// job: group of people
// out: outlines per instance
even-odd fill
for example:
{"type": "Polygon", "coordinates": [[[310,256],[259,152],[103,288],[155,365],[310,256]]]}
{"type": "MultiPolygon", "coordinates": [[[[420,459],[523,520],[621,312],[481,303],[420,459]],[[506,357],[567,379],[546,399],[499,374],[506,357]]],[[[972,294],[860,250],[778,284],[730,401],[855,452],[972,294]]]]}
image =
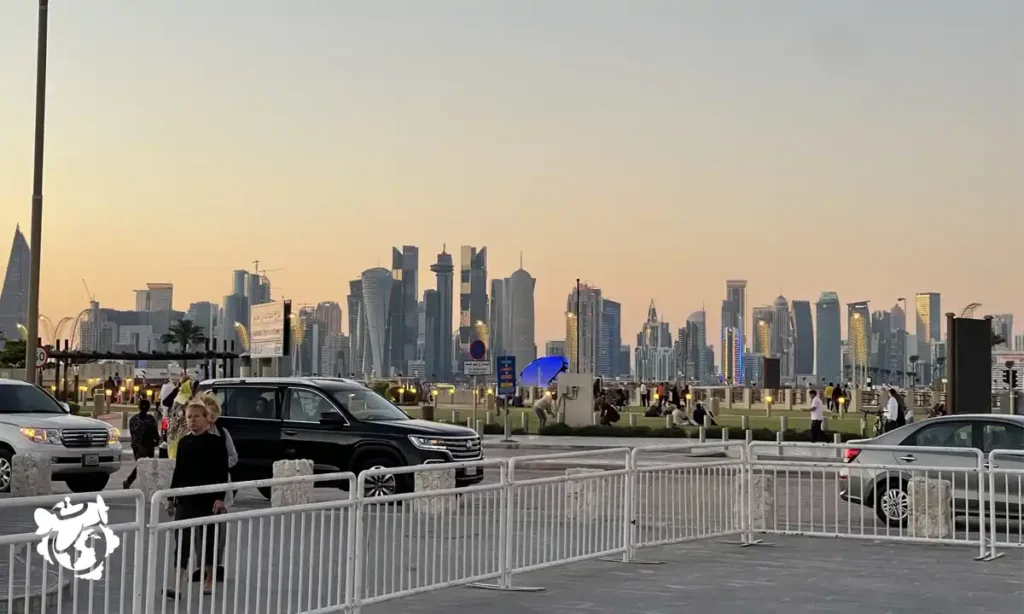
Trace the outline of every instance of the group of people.
{"type": "MultiPolygon", "coordinates": [[[[216,424],[222,410],[215,397],[208,393],[197,394],[186,372],[177,384],[161,395],[161,407],[168,413],[169,423],[167,438],[168,456],[176,461],[170,485],[172,489],[230,483],[230,471],[238,461],[238,455],[229,432],[216,424]]],[[[214,540],[212,529],[203,529],[183,528],[178,535],[178,570],[184,582],[201,580],[204,592],[211,593],[213,581],[224,581],[224,565],[213,566],[215,561],[223,561],[224,539],[214,540]],[[193,551],[200,557],[203,566],[187,578],[193,551]]],[[[224,513],[232,501],[232,491],[207,493],[176,497],[168,502],[168,511],[175,520],[186,520],[224,513]]],[[[144,398],[139,404],[139,413],[128,422],[132,448],[136,459],[156,456],[160,443],[159,427],[150,402],[144,398]]],[[[138,475],[134,469],[122,486],[129,489],[138,475]]],[[[168,590],[168,598],[178,598],[174,590],[168,590]]]]}

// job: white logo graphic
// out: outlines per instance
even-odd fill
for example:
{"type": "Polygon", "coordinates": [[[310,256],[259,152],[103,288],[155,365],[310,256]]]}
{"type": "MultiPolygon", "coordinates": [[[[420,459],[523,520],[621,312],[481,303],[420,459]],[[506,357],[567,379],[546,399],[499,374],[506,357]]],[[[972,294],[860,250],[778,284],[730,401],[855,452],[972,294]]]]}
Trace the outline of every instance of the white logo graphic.
{"type": "Polygon", "coordinates": [[[104,561],[120,546],[120,539],[107,527],[108,519],[107,513],[108,509],[101,496],[97,495],[95,503],[71,504],[69,497],[56,505],[49,511],[41,508],[35,509],[34,518],[38,527],[35,534],[44,536],[36,551],[51,564],[59,565],[73,572],[76,579],[99,580],[103,577],[104,561]]]}

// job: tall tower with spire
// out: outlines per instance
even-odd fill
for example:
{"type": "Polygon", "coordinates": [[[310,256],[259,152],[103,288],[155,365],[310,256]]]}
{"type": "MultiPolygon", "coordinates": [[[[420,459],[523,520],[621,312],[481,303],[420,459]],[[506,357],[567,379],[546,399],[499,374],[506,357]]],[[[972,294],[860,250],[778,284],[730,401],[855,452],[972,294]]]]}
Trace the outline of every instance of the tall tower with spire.
{"type": "Polygon", "coordinates": [[[454,267],[452,256],[446,252],[446,245],[443,245],[442,252],[437,256],[437,260],[430,268],[436,277],[436,287],[439,316],[436,321],[437,330],[433,331],[436,342],[433,349],[426,350],[435,352],[432,363],[435,367],[437,373],[427,373],[427,377],[442,382],[453,382],[453,370],[452,366],[454,354],[453,349],[453,280],[454,267]]]}
{"type": "Polygon", "coordinates": [[[30,248],[18,225],[15,232],[2,288],[0,292],[0,336],[10,339],[19,339],[19,334],[17,328],[18,323],[27,326],[28,308],[28,298],[30,267],[30,248]]]}

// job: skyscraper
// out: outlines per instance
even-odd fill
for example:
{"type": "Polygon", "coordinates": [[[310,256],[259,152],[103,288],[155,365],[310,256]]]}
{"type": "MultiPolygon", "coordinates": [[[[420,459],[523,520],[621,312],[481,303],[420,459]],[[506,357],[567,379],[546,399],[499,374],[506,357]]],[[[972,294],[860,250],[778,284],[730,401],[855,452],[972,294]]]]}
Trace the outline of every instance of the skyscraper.
{"type": "Polygon", "coordinates": [[[771,356],[776,354],[772,345],[772,340],[774,336],[774,316],[775,312],[774,307],[765,305],[754,307],[752,311],[753,337],[753,348],[752,353],[761,356],[771,356]]]}
{"type": "Polygon", "coordinates": [[[507,307],[503,320],[507,322],[504,351],[508,355],[515,356],[517,368],[521,368],[537,358],[537,349],[535,339],[535,288],[536,280],[521,266],[504,283],[507,307]]]}
{"type": "MultiPolygon", "coordinates": [[[[727,280],[726,285],[726,299],[732,303],[733,309],[733,320],[727,324],[738,329],[740,337],[740,344],[744,343],[747,338],[745,327],[746,290],[747,286],[747,280],[727,280]]],[[[723,327],[727,325],[723,323],[723,327]]]]}
{"type": "Polygon", "coordinates": [[[624,370],[628,375],[628,365],[624,367],[618,363],[621,349],[621,304],[603,297],[602,304],[600,339],[600,344],[598,357],[597,374],[604,377],[615,377],[623,375],[624,370]]]}
{"type": "Polygon", "coordinates": [[[892,345],[890,353],[890,366],[891,376],[890,381],[894,384],[904,384],[906,375],[909,355],[908,354],[909,337],[906,325],[906,315],[902,307],[897,303],[890,309],[890,319],[892,334],[892,345]]]}
{"type": "Polygon", "coordinates": [[[210,302],[205,301],[201,301],[190,304],[187,313],[187,317],[197,325],[201,327],[205,337],[212,338],[217,332],[217,324],[218,306],[210,302]]]}
{"type": "Polygon", "coordinates": [[[776,298],[774,305],[773,324],[771,345],[773,355],[780,357],[780,376],[784,379],[788,380],[794,376],[795,366],[795,358],[793,354],[793,346],[794,342],[793,333],[793,322],[788,300],[781,295],[776,298]]]}
{"type": "Polygon", "coordinates": [[[868,301],[848,302],[848,344],[852,365],[854,369],[851,375],[853,381],[861,384],[865,382],[871,353],[870,347],[871,335],[871,315],[868,301]]]}
{"type": "MultiPolygon", "coordinates": [[[[941,319],[942,321],[940,294],[933,292],[919,293],[915,296],[916,313],[916,327],[919,346],[923,348],[930,347],[930,342],[941,340],[941,319]]],[[[920,351],[919,355],[923,357],[928,353],[924,351],[920,351]]]]}
{"type": "Polygon", "coordinates": [[[738,328],[732,327],[725,327],[722,332],[722,349],[721,367],[723,381],[728,385],[737,385],[742,383],[743,377],[743,363],[742,336],[738,328]]]}
{"type": "Polygon", "coordinates": [[[1002,341],[996,344],[994,348],[1007,350],[1011,348],[1013,337],[1013,314],[995,314],[992,317],[993,336],[998,336],[1002,341]]]}
{"type": "Polygon", "coordinates": [[[324,338],[329,335],[340,335],[342,332],[342,321],[343,315],[341,306],[336,301],[322,301],[315,306],[315,318],[323,330],[324,338]]]}
{"type": "Polygon", "coordinates": [[[446,330],[441,325],[440,294],[437,290],[429,289],[423,292],[424,324],[423,334],[424,342],[424,376],[430,381],[437,381],[439,367],[445,361],[441,353],[443,345],[438,337],[441,331],[446,330]]]}
{"type": "Polygon", "coordinates": [[[882,383],[897,382],[896,377],[892,370],[893,366],[892,353],[895,335],[892,328],[891,313],[882,310],[871,313],[871,327],[869,369],[869,376],[882,383]]]}
{"type": "Polygon", "coordinates": [[[443,247],[442,251],[437,257],[435,264],[431,265],[431,270],[436,276],[436,287],[438,294],[438,318],[436,322],[437,329],[435,332],[438,348],[436,356],[438,361],[435,367],[436,379],[442,382],[453,382],[452,359],[454,354],[452,329],[453,325],[453,304],[454,300],[453,277],[454,267],[451,255],[447,253],[443,247]]]}
{"type": "Polygon", "coordinates": [[[391,273],[387,268],[373,268],[363,272],[361,277],[363,301],[365,312],[367,335],[367,343],[370,349],[372,369],[372,375],[376,377],[386,377],[390,376],[388,369],[390,361],[387,332],[388,316],[393,284],[391,273]]]}
{"type": "Polygon", "coordinates": [[[172,310],[173,296],[173,284],[169,283],[148,283],[146,290],[135,290],[136,302],[135,311],[168,311],[172,310]]]}
{"type": "Polygon", "coordinates": [[[20,339],[16,324],[27,325],[30,264],[30,248],[18,225],[15,231],[2,289],[0,289],[0,336],[10,339],[20,339]]]}
{"type": "Polygon", "coordinates": [[[669,323],[660,321],[653,298],[649,306],[647,319],[637,337],[637,344],[635,352],[636,360],[635,367],[638,381],[665,381],[676,378],[678,374],[673,356],[674,348],[669,323]]]}
{"type": "Polygon", "coordinates": [[[579,348],[579,356],[576,355],[577,345],[576,331],[577,325],[575,318],[577,307],[577,291],[574,286],[566,302],[567,324],[566,349],[570,362],[570,369],[576,370],[578,361],[580,373],[596,373],[598,355],[600,344],[602,294],[600,289],[586,284],[580,284],[580,298],[578,306],[579,316],[578,328],[579,334],[578,344],[579,348]]]}
{"type": "Polygon", "coordinates": [[[366,377],[370,370],[372,361],[368,359],[369,354],[366,342],[368,335],[366,327],[365,310],[363,302],[362,278],[349,281],[349,294],[347,298],[350,354],[350,372],[359,377],[366,377]]]}
{"type": "Polygon", "coordinates": [[[471,343],[486,335],[488,314],[487,279],[487,247],[478,249],[471,246],[462,246],[460,265],[460,313],[459,336],[462,351],[459,357],[459,371],[463,371],[463,363],[468,357],[468,350],[471,343]]]}
{"type": "Polygon", "coordinates": [[[232,294],[238,295],[244,297],[246,293],[246,288],[248,276],[248,272],[245,270],[234,270],[232,273],[232,294]]]}
{"type": "Polygon", "coordinates": [[[419,247],[406,245],[402,249],[392,248],[392,276],[397,283],[395,289],[399,294],[393,298],[397,310],[394,321],[395,326],[391,332],[392,344],[392,361],[398,371],[406,375],[409,371],[408,362],[416,359],[416,341],[418,334],[418,320],[417,309],[420,296],[418,288],[419,247]]]}
{"type": "Polygon", "coordinates": [[[794,331],[794,341],[793,345],[794,351],[794,375],[812,375],[814,371],[814,352],[815,344],[812,315],[809,301],[803,300],[792,300],[794,331]]]}
{"type": "Polygon", "coordinates": [[[706,312],[702,310],[691,313],[687,319],[688,339],[690,345],[689,354],[690,361],[694,363],[693,373],[686,373],[686,379],[705,384],[711,380],[713,373],[713,361],[707,362],[706,323],[706,312]]]}
{"type": "Polygon", "coordinates": [[[504,354],[508,340],[509,329],[507,295],[507,280],[502,278],[496,278],[491,280],[491,288],[489,306],[489,336],[488,351],[493,365],[495,357],[504,354]]]}
{"type": "Polygon", "coordinates": [[[824,291],[816,304],[817,335],[816,354],[816,372],[821,381],[838,383],[842,378],[841,347],[841,330],[840,305],[837,293],[830,291],[824,291]]]}

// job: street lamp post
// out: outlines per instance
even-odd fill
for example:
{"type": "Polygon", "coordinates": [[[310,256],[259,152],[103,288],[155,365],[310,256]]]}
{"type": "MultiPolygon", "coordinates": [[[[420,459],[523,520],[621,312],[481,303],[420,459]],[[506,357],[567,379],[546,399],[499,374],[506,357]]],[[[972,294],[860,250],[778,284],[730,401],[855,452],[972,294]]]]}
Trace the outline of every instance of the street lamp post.
{"type": "Polygon", "coordinates": [[[48,19],[48,0],[39,0],[37,47],[37,59],[35,133],[33,184],[30,241],[30,276],[29,283],[27,335],[25,353],[25,382],[35,382],[35,359],[38,334],[41,247],[43,167],[44,156],[46,71],[48,19]]]}

